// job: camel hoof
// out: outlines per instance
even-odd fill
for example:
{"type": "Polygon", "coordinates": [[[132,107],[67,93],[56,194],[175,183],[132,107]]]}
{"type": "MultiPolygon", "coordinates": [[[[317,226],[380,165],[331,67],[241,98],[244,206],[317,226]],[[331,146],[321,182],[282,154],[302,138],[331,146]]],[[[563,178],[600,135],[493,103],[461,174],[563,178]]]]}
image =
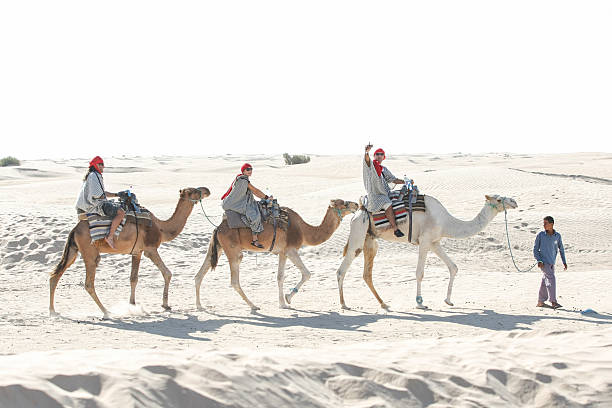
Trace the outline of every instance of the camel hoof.
{"type": "Polygon", "coordinates": [[[260,309],[259,307],[255,306],[251,306],[251,311],[254,312],[259,311],[260,309]]]}
{"type": "Polygon", "coordinates": [[[291,298],[289,294],[287,294],[284,296],[287,303],[290,304],[291,302],[291,298]]]}
{"type": "Polygon", "coordinates": [[[448,300],[446,299],[445,298],[445,303],[450,306],[454,306],[454,304],[448,300]]]}
{"type": "Polygon", "coordinates": [[[343,310],[352,310],[352,309],[345,305],[342,305],[341,308],[343,310]]]}
{"type": "Polygon", "coordinates": [[[291,309],[291,307],[289,305],[285,304],[280,304],[279,307],[281,309],[291,309]]]}
{"type": "Polygon", "coordinates": [[[167,305],[162,305],[162,308],[167,311],[170,311],[171,309],[171,307],[167,305]]]}
{"type": "Polygon", "coordinates": [[[418,309],[425,310],[429,310],[429,307],[426,306],[422,304],[417,304],[416,308],[418,309]]]}
{"type": "Polygon", "coordinates": [[[111,317],[109,313],[104,313],[104,316],[103,314],[102,320],[111,320],[111,317]]]}
{"type": "Polygon", "coordinates": [[[49,316],[52,317],[56,317],[60,316],[59,313],[58,313],[54,310],[50,310],[49,312],[49,316]]]}
{"type": "Polygon", "coordinates": [[[387,304],[383,303],[381,304],[381,308],[385,309],[383,310],[389,311],[390,309],[390,308],[387,304]]]}

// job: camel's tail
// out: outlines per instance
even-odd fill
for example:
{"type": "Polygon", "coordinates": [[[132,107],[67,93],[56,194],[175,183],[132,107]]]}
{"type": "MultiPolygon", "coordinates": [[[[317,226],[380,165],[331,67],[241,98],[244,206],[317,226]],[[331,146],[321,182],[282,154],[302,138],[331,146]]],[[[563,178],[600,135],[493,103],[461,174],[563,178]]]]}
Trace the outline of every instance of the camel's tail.
{"type": "Polygon", "coordinates": [[[61,272],[65,269],[67,264],[74,255],[75,251],[79,251],[74,238],[76,230],[75,227],[70,233],[63,252],[61,260],[50,275],[54,276],[61,272]]]}
{"type": "Polygon", "coordinates": [[[219,242],[217,236],[218,229],[214,229],[213,235],[209,248],[209,252],[211,256],[211,268],[213,271],[216,267],[218,263],[219,251],[218,252],[219,246],[219,242]]]}
{"type": "Polygon", "coordinates": [[[348,242],[347,242],[344,247],[343,252],[343,257],[345,257],[347,253],[348,247],[348,242]]]}

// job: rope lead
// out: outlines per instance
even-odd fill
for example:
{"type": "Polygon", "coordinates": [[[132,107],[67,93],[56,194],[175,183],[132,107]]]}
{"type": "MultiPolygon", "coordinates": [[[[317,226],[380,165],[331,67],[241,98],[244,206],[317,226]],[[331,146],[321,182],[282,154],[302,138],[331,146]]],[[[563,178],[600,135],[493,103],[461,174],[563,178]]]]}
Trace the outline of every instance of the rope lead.
{"type": "Polygon", "coordinates": [[[517,265],[513,254],[511,245],[509,237],[508,223],[507,218],[507,211],[505,207],[504,196],[502,199],[502,203],[504,211],[505,224],[507,240],[509,250],[514,266],[515,267],[517,271],[522,273],[531,271],[537,264],[537,262],[529,268],[525,270],[521,270],[517,265]]]}

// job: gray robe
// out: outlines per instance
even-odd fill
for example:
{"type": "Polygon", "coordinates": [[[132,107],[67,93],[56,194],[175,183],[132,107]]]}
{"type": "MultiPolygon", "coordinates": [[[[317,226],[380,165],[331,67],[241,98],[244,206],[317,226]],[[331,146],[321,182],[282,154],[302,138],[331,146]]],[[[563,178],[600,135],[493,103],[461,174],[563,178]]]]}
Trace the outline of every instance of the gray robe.
{"type": "Polygon", "coordinates": [[[83,183],[75,205],[78,213],[80,211],[86,213],[95,213],[101,215],[105,215],[102,209],[102,205],[105,201],[104,183],[102,175],[93,171],[88,174],[86,179],[83,183]]]}
{"type": "Polygon", "coordinates": [[[253,233],[261,233],[264,229],[261,219],[261,214],[257,203],[254,198],[253,194],[248,188],[249,183],[248,176],[242,175],[237,177],[233,185],[230,194],[222,201],[222,207],[225,211],[230,210],[241,214],[241,218],[246,225],[249,226],[253,233]]]}
{"type": "Polygon", "coordinates": [[[366,209],[370,212],[380,212],[385,204],[391,204],[391,200],[389,197],[391,191],[388,184],[397,178],[383,165],[381,176],[378,176],[372,159],[369,167],[367,164],[364,156],[363,163],[363,178],[364,184],[367,194],[367,198],[366,209]]]}

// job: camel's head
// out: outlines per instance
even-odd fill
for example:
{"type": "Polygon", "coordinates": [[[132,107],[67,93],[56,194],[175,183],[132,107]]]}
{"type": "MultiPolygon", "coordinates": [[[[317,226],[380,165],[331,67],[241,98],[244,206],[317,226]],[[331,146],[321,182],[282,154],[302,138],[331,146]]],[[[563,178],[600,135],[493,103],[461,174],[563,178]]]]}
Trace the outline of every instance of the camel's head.
{"type": "Polygon", "coordinates": [[[182,199],[189,200],[193,203],[197,202],[204,198],[209,197],[210,193],[209,189],[205,187],[201,187],[193,188],[190,187],[179,190],[180,198],[182,199]]]}
{"type": "Polygon", "coordinates": [[[494,195],[490,196],[485,194],[486,203],[495,209],[499,212],[503,212],[505,207],[506,210],[513,209],[517,209],[518,205],[514,199],[507,197],[503,197],[498,195],[494,195]]]}
{"type": "Polygon", "coordinates": [[[358,204],[354,202],[341,200],[342,199],[334,199],[330,201],[330,208],[336,210],[341,219],[346,215],[356,212],[359,208],[358,204]]]}

